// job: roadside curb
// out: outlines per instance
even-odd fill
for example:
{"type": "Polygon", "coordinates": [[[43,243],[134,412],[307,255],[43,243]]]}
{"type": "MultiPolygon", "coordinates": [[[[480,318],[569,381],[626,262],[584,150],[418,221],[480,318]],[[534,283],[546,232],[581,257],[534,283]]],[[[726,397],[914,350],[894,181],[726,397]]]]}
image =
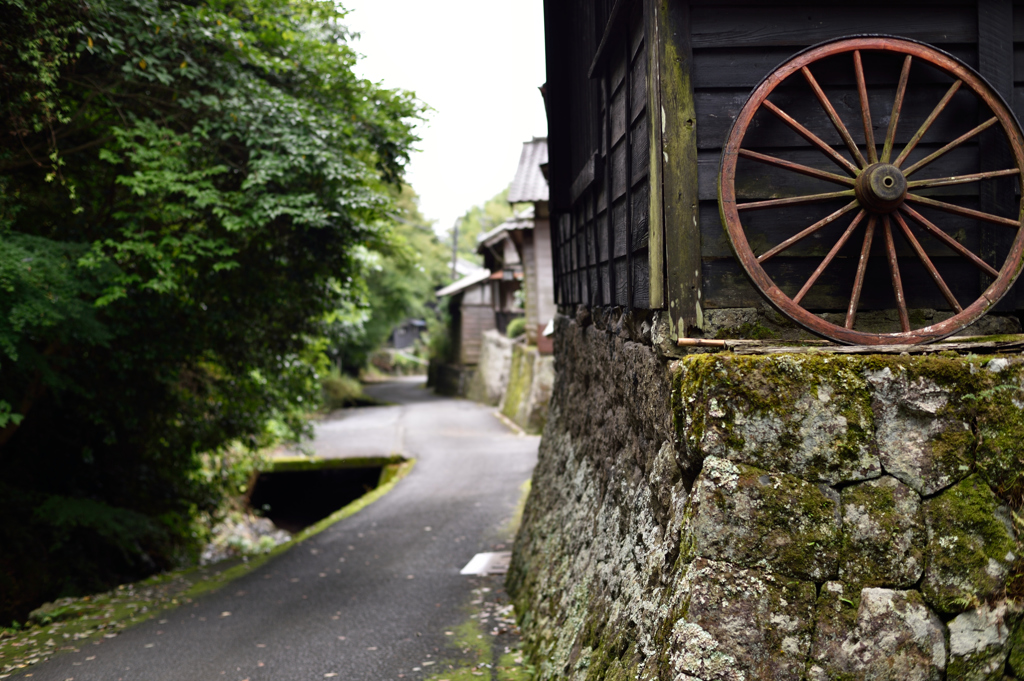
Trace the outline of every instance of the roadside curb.
{"type": "Polygon", "coordinates": [[[499,411],[497,409],[491,413],[518,436],[524,436],[528,435],[524,429],[512,420],[499,411]]]}

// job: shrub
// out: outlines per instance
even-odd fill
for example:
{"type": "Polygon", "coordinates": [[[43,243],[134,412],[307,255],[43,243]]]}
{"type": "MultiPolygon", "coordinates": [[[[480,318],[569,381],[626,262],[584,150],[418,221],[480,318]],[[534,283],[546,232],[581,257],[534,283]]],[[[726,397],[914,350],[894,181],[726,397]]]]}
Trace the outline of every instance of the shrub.
{"type": "Polygon", "coordinates": [[[508,338],[516,338],[525,334],[527,325],[525,317],[516,317],[510,321],[507,327],[506,334],[508,338]]]}
{"type": "Polygon", "coordinates": [[[380,402],[363,394],[361,383],[355,378],[337,371],[332,371],[331,373],[321,378],[321,383],[323,398],[323,404],[326,409],[330,410],[361,406],[368,406],[380,404],[380,402]]]}

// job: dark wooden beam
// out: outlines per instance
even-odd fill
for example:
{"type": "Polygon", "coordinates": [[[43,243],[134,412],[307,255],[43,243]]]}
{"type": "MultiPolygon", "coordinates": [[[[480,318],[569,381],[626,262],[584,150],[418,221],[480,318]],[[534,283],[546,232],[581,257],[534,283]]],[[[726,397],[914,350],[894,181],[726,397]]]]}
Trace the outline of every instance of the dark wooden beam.
{"type": "Polygon", "coordinates": [[[632,311],[634,304],[634,258],[632,245],[633,241],[632,170],[630,147],[630,123],[632,119],[630,112],[629,94],[632,90],[632,54],[628,39],[621,42],[621,49],[624,55],[626,65],[624,86],[624,96],[626,100],[626,122],[623,143],[625,147],[625,193],[624,198],[626,215],[625,219],[626,271],[626,308],[632,311]]]}
{"type": "Polygon", "coordinates": [[[625,16],[627,7],[632,4],[633,0],[615,0],[607,22],[590,67],[588,71],[588,78],[593,78],[601,75],[601,67],[608,55],[609,46],[614,42],[615,33],[625,31],[620,24],[625,16]]]}
{"type": "Polygon", "coordinates": [[[645,30],[648,56],[647,75],[649,138],[649,229],[648,250],[650,276],[649,283],[649,308],[660,309],[665,307],[665,256],[662,170],[663,152],[662,128],[660,124],[662,108],[660,70],[660,39],[655,0],[645,0],[645,30]]]}
{"type": "Polygon", "coordinates": [[[572,183],[570,194],[571,205],[575,206],[579,198],[584,192],[588,190],[595,179],[600,173],[600,169],[601,157],[595,152],[589,157],[572,183]]]}

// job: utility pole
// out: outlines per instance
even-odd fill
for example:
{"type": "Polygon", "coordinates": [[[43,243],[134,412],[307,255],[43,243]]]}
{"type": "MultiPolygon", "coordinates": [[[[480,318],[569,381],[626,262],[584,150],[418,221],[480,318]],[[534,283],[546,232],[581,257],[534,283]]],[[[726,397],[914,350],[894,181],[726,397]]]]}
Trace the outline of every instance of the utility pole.
{"type": "Polygon", "coordinates": [[[462,217],[456,219],[453,227],[452,246],[452,262],[451,277],[453,281],[457,280],[457,271],[456,267],[457,263],[458,243],[459,227],[462,221],[462,217]]]}

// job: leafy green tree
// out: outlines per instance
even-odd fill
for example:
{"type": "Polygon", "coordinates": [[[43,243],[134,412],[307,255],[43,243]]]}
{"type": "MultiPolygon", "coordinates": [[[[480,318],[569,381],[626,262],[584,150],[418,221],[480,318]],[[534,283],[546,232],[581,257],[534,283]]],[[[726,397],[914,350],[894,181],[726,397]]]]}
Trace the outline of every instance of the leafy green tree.
{"type": "Polygon", "coordinates": [[[318,399],[317,371],[324,368],[326,349],[341,343],[368,318],[362,302],[379,258],[402,258],[407,249],[390,231],[397,187],[413,141],[412,124],[422,109],[411,94],[357,79],[343,9],[325,0],[0,0],[0,120],[12,134],[0,136],[0,546],[0,621],[22,613],[41,598],[96,588],[183,560],[194,553],[199,536],[194,518],[215,508],[228,476],[202,475],[200,460],[236,444],[255,448],[283,430],[297,435],[305,428],[301,415],[318,399]]]}
{"type": "Polygon", "coordinates": [[[450,282],[450,248],[441,243],[429,222],[420,214],[417,196],[411,187],[403,185],[396,197],[396,209],[391,216],[393,223],[391,249],[385,253],[367,253],[366,287],[363,302],[365,313],[360,326],[344,336],[344,341],[336,346],[333,353],[347,372],[355,373],[365,365],[370,354],[384,344],[395,326],[407,318],[424,318],[434,313],[427,306],[435,301],[435,290],[450,282]]]}
{"type": "MultiPolygon", "coordinates": [[[[513,214],[513,210],[507,200],[508,192],[508,186],[506,188],[482,204],[470,208],[459,220],[457,253],[459,257],[478,264],[482,264],[482,258],[477,252],[478,239],[480,235],[485,233],[502,223],[513,214]]],[[[447,240],[448,246],[450,250],[453,230],[449,230],[447,240]]]]}

